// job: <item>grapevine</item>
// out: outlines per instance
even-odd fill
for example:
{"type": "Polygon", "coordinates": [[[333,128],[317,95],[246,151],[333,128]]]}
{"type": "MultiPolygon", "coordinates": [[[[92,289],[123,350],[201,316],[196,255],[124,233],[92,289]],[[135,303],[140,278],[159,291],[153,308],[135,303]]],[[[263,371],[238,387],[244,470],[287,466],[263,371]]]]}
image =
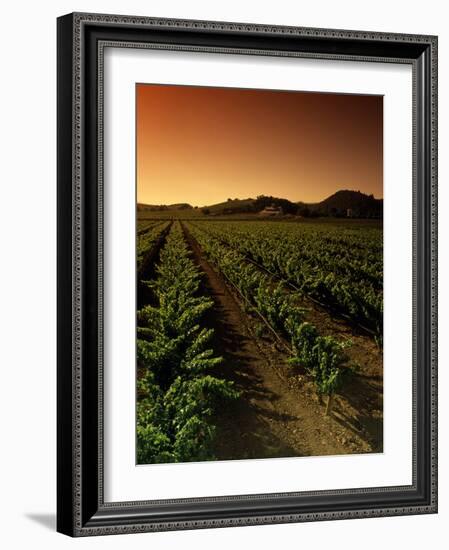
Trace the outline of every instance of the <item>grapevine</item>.
{"type": "Polygon", "coordinates": [[[154,296],[155,305],[147,305],[138,312],[137,360],[141,375],[138,382],[139,397],[137,407],[137,454],[139,463],[181,462],[213,459],[211,448],[215,434],[215,428],[210,418],[229,400],[236,399],[238,395],[231,382],[220,379],[210,374],[213,368],[223,360],[216,356],[211,346],[213,330],[205,327],[203,321],[205,312],[212,307],[213,301],[199,294],[200,273],[190,258],[178,221],[172,227],[160,256],[156,278],[148,283],[154,296]]]}

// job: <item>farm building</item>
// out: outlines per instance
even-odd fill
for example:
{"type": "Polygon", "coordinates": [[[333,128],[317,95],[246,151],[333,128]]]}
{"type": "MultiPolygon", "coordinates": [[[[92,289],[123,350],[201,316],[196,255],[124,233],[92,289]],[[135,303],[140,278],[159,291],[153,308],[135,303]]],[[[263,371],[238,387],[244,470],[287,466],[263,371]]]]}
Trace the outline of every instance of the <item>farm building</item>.
{"type": "Polygon", "coordinates": [[[283,215],[283,211],[282,207],[278,207],[274,205],[272,205],[264,208],[259,214],[261,216],[268,217],[272,217],[279,216],[283,215]]]}

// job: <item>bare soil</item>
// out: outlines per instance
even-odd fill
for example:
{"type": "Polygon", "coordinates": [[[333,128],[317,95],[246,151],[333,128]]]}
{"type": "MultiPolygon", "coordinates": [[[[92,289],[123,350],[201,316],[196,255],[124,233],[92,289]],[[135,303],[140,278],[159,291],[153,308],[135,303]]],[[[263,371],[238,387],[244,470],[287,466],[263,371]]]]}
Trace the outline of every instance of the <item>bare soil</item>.
{"type": "Polygon", "coordinates": [[[350,339],[351,345],[346,352],[349,357],[350,365],[356,369],[356,374],[352,376],[336,398],[338,406],[334,409],[334,417],[354,431],[361,435],[371,446],[373,451],[382,453],[383,447],[383,351],[378,346],[372,337],[368,336],[338,317],[328,313],[318,306],[309,303],[303,303],[307,308],[306,319],[314,324],[323,335],[331,335],[339,339],[350,339]]]}
{"type": "Polygon", "coordinates": [[[382,356],[374,342],[365,336],[357,334],[340,320],[332,319],[328,313],[310,309],[307,315],[321,332],[350,336],[353,341],[350,360],[364,365],[342,394],[336,397],[331,416],[324,416],[325,407],[316,395],[311,381],[304,373],[288,364],[288,355],[268,331],[263,330],[258,319],[245,309],[244,305],[222,277],[205,258],[199,245],[183,224],[186,239],[192,251],[192,257],[204,274],[203,291],[213,299],[214,307],[209,313],[206,321],[215,331],[214,350],[224,358],[214,374],[233,382],[240,393],[240,398],[218,414],[214,420],[218,430],[214,452],[217,460],[299,456],[333,455],[355,453],[378,452],[382,451],[382,356]]]}

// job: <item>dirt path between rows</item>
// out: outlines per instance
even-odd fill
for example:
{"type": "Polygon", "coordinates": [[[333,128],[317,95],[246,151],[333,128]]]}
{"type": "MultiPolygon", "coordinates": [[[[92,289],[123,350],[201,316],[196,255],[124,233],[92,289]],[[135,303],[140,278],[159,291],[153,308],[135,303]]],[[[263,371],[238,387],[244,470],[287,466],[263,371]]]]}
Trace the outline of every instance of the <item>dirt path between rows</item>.
{"type": "MultiPolygon", "coordinates": [[[[335,399],[337,405],[334,409],[334,417],[339,423],[357,436],[362,438],[370,447],[372,451],[382,452],[383,448],[383,351],[377,345],[373,337],[368,335],[353,324],[346,321],[342,317],[327,310],[306,297],[302,297],[297,304],[305,309],[305,320],[317,327],[319,333],[324,336],[328,335],[341,340],[348,340],[352,343],[346,351],[349,358],[348,364],[356,370],[356,375],[350,378],[335,399]]],[[[301,385],[291,375],[288,379],[289,384],[301,389],[301,385]]],[[[313,388],[310,393],[313,399],[313,388]]],[[[228,245],[223,245],[232,248],[228,245]]]]}
{"type": "Polygon", "coordinates": [[[317,327],[320,334],[333,336],[339,340],[350,340],[351,344],[346,351],[351,365],[356,368],[356,374],[349,379],[336,398],[340,406],[335,410],[334,415],[340,422],[357,433],[362,434],[370,443],[374,451],[379,452],[383,451],[383,351],[376,344],[373,338],[361,332],[355,327],[336,316],[309,302],[305,301],[302,305],[306,308],[305,319],[317,327]]]}
{"type": "Polygon", "coordinates": [[[357,434],[357,430],[343,422],[335,415],[327,417],[323,415],[323,407],[312,393],[309,385],[301,382],[301,376],[289,377],[288,372],[292,370],[287,364],[287,356],[268,338],[255,337],[249,319],[219,273],[217,273],[203,255],[200,246],[182,223],[185,236],[192,252],[192,258],[204,274],[203,291],[214,300],[214,308],[210,311],[206,321],[215,331],[214,350],[225,359],[214,374],[234,382],[241,395],[238,401],[226,407],[215,419],[218,430],[214,455],[220,460],[298,456],[330,455],[372,451],[372,447],[357,434]]]}

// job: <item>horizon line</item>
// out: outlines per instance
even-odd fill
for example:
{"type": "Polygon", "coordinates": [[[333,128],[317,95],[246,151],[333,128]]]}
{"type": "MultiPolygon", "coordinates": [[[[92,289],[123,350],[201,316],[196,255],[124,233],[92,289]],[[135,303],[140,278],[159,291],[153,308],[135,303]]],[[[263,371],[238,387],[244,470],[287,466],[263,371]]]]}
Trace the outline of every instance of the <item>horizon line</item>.
{"type": "MultiPolygon", "coordinates": [[[[362,192],[364,191],[349,189],[338,189],[338,190],[320,200],[312,202],[306,202],[302,200],[298,199],[289,199],[285,197],[280,197],[273,195],[259,195],[264,197],[270,196],[276,199],[284,199],[294,204],[298,203],[302,203],[310,205],[317,204],[336,194],[337,192],[342,191],[348,191],[356,193],[360,193],[366,196],[372,195],[375,200],[383,200],[385,197],[375,197],[373,193],[369,194],[362,192]]],[[[137,200],[137,204],[147,205],[152,206],[169,206],[177,204],[187,204],[193,207],[206,207],[226,203],[230,197],[218,202],[211,204],[194,204],[188,201],[179,200],[175,202],[169,203],[158,203],[154,202],[150,203],[137,200]]],[[[255,197],[235,197],[231,198],[231,201],[240,200],[256,200],[257,196],[255,197]]]]}

